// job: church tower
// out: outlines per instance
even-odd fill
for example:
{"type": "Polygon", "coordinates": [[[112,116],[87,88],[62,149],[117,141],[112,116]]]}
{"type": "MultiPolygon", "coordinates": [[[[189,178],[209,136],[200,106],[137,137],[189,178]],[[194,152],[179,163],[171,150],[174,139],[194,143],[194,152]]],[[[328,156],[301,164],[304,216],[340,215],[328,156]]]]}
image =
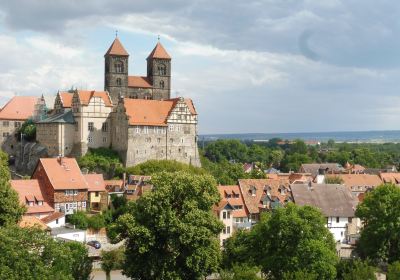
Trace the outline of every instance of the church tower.
{"type": "Polygon", "coordinates": [[[164,48],[160,42],[158,42],[153,50],[147,58],[147,76],[152,84],[153,90],[153,99],[159,100],[163,100],[170,99],[171,79],[171,58],[164,48]]]}
{"type": "Polygon", "coordinates": [[[128,61],[129,55],[117,37],[116,37],[108,50],[104,56],[105,58],[105,68],[104,89],[109,92],[112,101],[115,106],[118,102],[119,96],[126,96],[127,92],[128,82],[128,61]]]}

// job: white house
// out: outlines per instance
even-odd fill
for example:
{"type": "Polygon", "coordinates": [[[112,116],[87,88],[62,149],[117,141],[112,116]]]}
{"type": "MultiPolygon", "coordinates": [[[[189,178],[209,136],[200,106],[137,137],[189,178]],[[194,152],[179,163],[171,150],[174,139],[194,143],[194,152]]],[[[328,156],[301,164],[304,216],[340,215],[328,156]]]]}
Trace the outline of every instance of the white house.
{"type": "Polygon", "coordinates": [[[224,227],[222,231],[219,236],[220,240],[220,245],[223,246],[225,242],[226,239],[232,236],[233,232],[233,213],[234,209],[232,205],[226,200],[222,200],[215,208],[214,206],[214,211],[219,219],[224,225],[224,227]]]}
{"type": "Polygon", "coordinates": [[[66,240],[71,241],[76,241],[84,243],[86,242],[86,230],[76,229],[65,227],[55,227],[57,228],[52,228],[51,233],[52,236],[56,239],[66,240]]]}
{"type": "Polygon", "coordinates": [[[65,214],[61,212],[54,212],[54,213],[46,217],[41,219],[41,221],[45,223],[48,227],[52,229],[55,228],[64,227],[65,225],[65,214]]]}
{"type": "Polygon", "coordinates": [[[333,235],[336,242],[347,243],[349,239],[348,225],[354,223],[355,215],[355,209],[357,204],[357,200],[352,195],[348,188],[344,185],[332,184],[311,184],[297,184],[292,186],[292,192],[295,204],[302,206],[307,205],[313,206],[319,208],[326,217],[326,225],[327,227],[333,235]]]}

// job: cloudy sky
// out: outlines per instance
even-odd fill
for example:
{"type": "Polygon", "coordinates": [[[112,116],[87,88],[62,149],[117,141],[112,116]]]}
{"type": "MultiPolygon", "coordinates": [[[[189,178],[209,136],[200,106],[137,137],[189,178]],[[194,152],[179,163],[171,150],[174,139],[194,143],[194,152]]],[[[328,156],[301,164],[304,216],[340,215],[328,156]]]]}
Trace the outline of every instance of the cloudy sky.
{"type": "Polygon", "coordinates": [[[302,132],[364,130],[400,130],[400,2],[391,0],[374,1],[370,0],[268,0],[261,1],[223,0],[171,0],[86,0],[14,0],[0,2],[0,104],[15,95],[49,95],[73,86],[84,89],[103,89],[103,55],[115,37],[115,29],[130,55],[130,75],[145,75],[145,59],[156,43],[158,34],[173,59],[172,96],[176,95],[193,98],[199,114],[199,133],[302,132]]]}

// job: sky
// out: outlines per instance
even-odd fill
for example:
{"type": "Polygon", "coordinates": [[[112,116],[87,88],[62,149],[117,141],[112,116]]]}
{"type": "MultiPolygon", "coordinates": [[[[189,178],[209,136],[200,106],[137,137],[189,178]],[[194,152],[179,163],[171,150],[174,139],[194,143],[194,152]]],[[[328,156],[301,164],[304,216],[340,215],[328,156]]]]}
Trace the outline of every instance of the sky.
{"type": "Polygon", "coordinates": [[[216,0],[151,0],[15,0],[0,2],[0,104],[15,95],[55,95],[57,91],[71,88],[104,90],[104,54],[114,39],[116,29],[120,40],[130,55],[129,62],[129,75],[146,75],[145,60],[157,42],[157,36],[172,57],[172,96],[192,97],[199,115],[199,134],[344,131],[383,130],[400,130],[400,2],[391,0],[374,1],[370,0],[266,0],[260,1],[216,0]]]}

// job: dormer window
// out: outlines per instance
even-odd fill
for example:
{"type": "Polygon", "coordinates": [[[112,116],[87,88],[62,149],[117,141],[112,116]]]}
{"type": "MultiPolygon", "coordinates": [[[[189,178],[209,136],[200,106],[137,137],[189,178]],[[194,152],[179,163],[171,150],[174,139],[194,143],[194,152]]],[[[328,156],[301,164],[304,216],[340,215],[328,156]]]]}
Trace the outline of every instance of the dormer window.
{"type": "Polygon", "coordinates": [[[255,186],[251,186],[249,190],[249,194],[252,196],[255,196],[256,194],[256,187],[255,186]]]}
{"type": "Polygon", "coordinates": [[[265,194],[269,196],[271,195],[271,187],[267,185],[264,187],[264,194],[265,194]]]}
{"type": "Polygon", "coordinates": [[[285,195],[286,194],[286,190],[285,186],[282,185],[279,187],[279,191],[281,195],[285,195]]]}

